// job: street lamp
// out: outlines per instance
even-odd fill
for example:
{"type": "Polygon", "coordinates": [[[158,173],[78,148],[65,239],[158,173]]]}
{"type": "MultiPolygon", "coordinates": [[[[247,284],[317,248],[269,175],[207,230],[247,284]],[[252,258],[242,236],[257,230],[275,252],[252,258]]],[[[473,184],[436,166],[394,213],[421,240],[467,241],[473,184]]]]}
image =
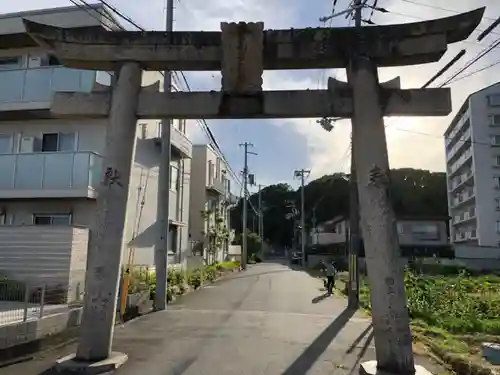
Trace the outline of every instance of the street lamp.
{"type": "Polygon", "coordinates": [[[334,128],[334,125],[333,125],[336,121],[336,119],[325,117],[322,118],[316,121],[316,123],[320,124],[323,128],[325,130],[329,132],[334,128]]]}

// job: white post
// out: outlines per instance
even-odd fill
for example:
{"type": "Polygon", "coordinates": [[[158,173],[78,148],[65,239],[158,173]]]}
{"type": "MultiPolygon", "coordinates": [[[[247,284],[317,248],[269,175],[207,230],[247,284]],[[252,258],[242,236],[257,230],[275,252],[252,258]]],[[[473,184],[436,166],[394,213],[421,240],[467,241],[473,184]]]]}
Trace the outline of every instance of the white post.
{"type": "Polygon", "coordinates": [[[139,63],[131,62],[123,65],[119,71],[117,81],[113,88],[109,122],[106,134],[106,144],[104,150],[103,179],[98,189],[97,203],[96,224],[90,239],[89,252],[86,279],[86,288],[81,329],[81,334],[76,356],[78,361],[93,362],[108,358],[111,352],[111,348],[117,303],[124,230],[131,166],[133,158],[136,134],[136,113],[142,73],[139,63]]]}

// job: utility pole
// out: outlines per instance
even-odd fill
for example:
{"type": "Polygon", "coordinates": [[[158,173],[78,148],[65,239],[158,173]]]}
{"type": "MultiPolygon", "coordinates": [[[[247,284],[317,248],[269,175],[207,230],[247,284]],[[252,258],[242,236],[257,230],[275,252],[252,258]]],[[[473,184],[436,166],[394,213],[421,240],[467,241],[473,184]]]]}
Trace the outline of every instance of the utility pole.
{"type": "MultiPolygon", "coordinates": [[[[359,307],[359,264],[360,242],[359,204],[356,170],[356,166],[354,154],[354,135],[352,135],[351,142],[351,170],[349,184],[350,193],[349,202],[350,211],[349,216],[349,242],[348,246],[349,250],[349,279],[348,302],[349,307],[356,309],[359,307]]],[[[356,28],[362,28],[362,0],[355,0],[354,5],[355,5],[354,16],[356,28]]],[[[354,132],[354,125],[351,130],[354,132]]]]}
{"type": "Polygon", "coordinates": [[[242,222],[242,247],[241,266],[244,271],[247,267],[247,233],[248,199],[248,154],[258,155],[257,154],[249,151],[248,148],[250,147],[254,147],[252,143],[247,142],[242,143],[244,144],[240,144],[240,147],[244,147],[244,158],[243,181],[243,192],[244,196],[243,199],[242,222]]]}
{"type": "Polygon", "coordinates": [[[305,178],[310,174],[310,170],[301,169],[294,172],[294,177],[300,177],[301,181],[301,240],[302,262],[302,266],[306,268],[305,240],[306,242],[305,235],[305,199],[304,186],[305,178]]]}
{"type": "Polygon", "coordinates": [[[260,250],[262,256],[264,239],[263,226],[263,216],[262,199],[262,195],[261,191],[262,185],[258,184],[258,209],[259,215],[258,220],[258,225],[259,237],[261,242],[260,245],[260,250]]]}
{"type": "MultiPolygon", "coordinates": [[[[159,183],[157,197],[157,240],[154,253],[156,278],[156,290],[155,294],[154,307],[156,311],[165,310],[167,306],[166,296],[167,288],[168,263],[169,209],[170,187],[171,138],[171,118],[166,118],[162,120],[161,133],[161,153],[159,165],[159,183]]],[[[166,7],[166,31],[170,33],[173,29],[173,0],[167,0],[166,7]]],[[[172,91],[171,82],[171,71],[164,71],[163,89],[165,93],[172,91]]]]}

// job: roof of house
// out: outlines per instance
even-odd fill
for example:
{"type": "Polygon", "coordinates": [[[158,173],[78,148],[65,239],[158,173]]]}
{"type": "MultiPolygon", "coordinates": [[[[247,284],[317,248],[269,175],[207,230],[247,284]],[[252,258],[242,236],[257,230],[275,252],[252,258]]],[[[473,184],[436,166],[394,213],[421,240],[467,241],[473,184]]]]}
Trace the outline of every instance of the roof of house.
{"type": "Polygon", "coordinates": [[[102,2],[80,7],[76,6],[49,8],[12,13],[0,14],[0,49],[10,49],[32,47],[38,47],[38,44],[26,33],[22,19],[28,19],[37,22],[50,24],[65,28],[96,28],[117,29],[121,26],[114,14],[102,2]],[[73,12],[81,14],[74,18],[66,14],[73,12]]]}

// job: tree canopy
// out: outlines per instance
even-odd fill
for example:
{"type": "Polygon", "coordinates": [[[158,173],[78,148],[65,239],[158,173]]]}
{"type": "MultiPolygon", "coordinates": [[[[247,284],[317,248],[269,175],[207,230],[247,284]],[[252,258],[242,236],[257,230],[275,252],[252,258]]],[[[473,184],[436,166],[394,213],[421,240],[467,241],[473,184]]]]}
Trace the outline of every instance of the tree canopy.
{"type": "MultiPolygon", "coordinates": [[[[408,168],[391,170],[391,196],[395,213],[399,216],[424,217],[443,217],[448,216],[446,175],[442,172],[433,172],[408,168]]],[[[313,210],[315,210],[317,224],[340,215],[348,215],[349,209],[349,176],[341,173],[336,173],[332,175],[326,175],[307,184],[304,191],[305,201],[306,227],[312,227],[313,210]]],[[[293,220],[287,219],[287,214],[291,214],[294,207],[300,212],[300,189],[294,190],[290,185],[281,183],[263,188],[261,192],[264,215],[264,238],[270,243],[277,245],[291,245],[293,234],[293,220]]],[[[231,212],[231,226],[237,233],[241,233],[242,225],[242,199],[231,212]]],[[[250,231],[257,232],[258,220],[249,203],[247,226],[250,231]]],[[[258,194],[252,194],[249,199],[254,208],[258,211],[258,194]]]]}

